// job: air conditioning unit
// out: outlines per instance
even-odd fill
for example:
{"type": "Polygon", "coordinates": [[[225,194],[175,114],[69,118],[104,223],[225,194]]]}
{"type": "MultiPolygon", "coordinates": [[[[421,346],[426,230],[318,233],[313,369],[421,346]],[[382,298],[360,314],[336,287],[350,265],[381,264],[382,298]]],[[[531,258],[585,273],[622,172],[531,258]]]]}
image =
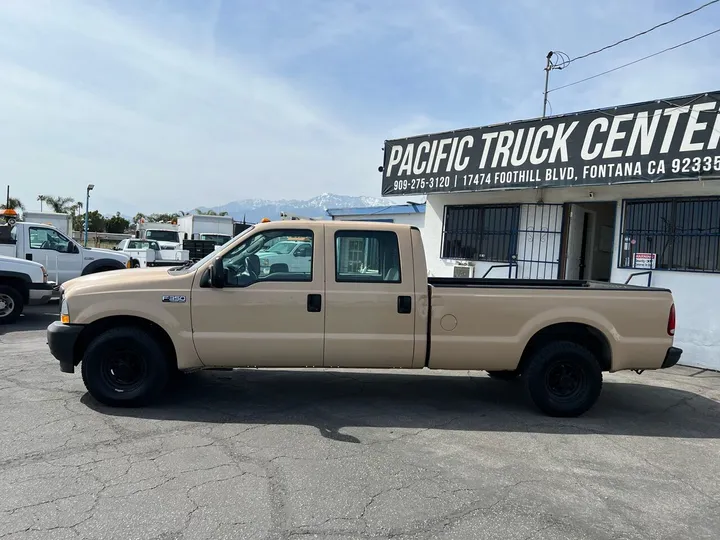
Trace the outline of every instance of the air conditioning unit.
{"type": "Polygon", "coordinates": [[[459,278],[466,279],[473,278],[474,276],[475,267],[473,265],[465,264],[458,264],[453,266],[453,278],[459,278]]]}

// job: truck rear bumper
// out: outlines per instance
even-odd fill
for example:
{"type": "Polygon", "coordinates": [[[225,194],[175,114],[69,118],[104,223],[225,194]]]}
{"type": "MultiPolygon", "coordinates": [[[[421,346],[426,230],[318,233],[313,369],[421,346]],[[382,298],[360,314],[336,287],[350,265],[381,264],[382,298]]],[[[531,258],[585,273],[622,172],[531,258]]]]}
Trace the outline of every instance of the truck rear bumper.
{"type": "Polygon", "coordinates": [[[671,367],[677,364],[682,354],[682,349],[675,347],[670,347],[667,351],[665,358],[661,367],[662,369],[671,367]]]}
{"type": "Polygon", "coordinates": [[[68,373],[74,373],[75,363],[75,357],[74,353],[77,340],[84,327],[81,325],[72,325],[64,324],[59,321],[55,321],[48,326],[47,331],[47,341],[51,354],[59,361],[61,372],[68,373]]]}

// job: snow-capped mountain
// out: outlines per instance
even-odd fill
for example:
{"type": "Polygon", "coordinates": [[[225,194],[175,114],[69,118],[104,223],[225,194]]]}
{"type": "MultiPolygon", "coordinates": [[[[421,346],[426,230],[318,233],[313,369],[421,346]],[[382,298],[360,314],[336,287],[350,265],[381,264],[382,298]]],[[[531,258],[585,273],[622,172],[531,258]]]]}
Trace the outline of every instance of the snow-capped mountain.
{"type": "Polygon", "coordinates": [[[361,196],[349,196],[325,193],[307,200],[285,199],[280,200],[248,199],[230,202],[219,206],[207,207],[201,207],[201,211],[211,209],[217,212],[228,212],[236,221],[244,218],[249,222],[257,222],[266,217],[270,219],[279,219],[281,212],[312,218],[327,218],[326,210],[334,208],[367,207],[395,205],[404,203],[404,200],[390,199],[361,196]]]}

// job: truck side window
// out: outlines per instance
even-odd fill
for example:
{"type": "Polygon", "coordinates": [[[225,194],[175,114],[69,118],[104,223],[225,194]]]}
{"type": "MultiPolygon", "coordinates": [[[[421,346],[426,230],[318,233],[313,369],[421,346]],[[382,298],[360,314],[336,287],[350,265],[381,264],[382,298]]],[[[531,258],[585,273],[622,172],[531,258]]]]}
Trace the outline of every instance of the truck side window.
{"type": "Polygon", "coordinates": [[[401,283],[401,276],[399,246],[396,233],[389,231],[348,231],[336,231],[335,239],[336,282],[401,283]]]}
{"type": "Polygon", "coordinates": [[[254,283],[271,282],[312,282],[312,271],[314,236],[312,230],[294,229],[272,230],[253,235],[224,255],[222,260],[225,273],[226,287],[245,287],[254,283]],[[305,249],[305,256],[297,256],[298,249],[305,249]]]}
{"type": "Polygon", "coordinates": [[[33,227],[30,227],[28,232],[30,240],[29,244],[31,249],[38,249],[51,250],[63,253],[73,252],[71,250],[72,244],[68,239],[56,231],[49,229],[33,227]]]}

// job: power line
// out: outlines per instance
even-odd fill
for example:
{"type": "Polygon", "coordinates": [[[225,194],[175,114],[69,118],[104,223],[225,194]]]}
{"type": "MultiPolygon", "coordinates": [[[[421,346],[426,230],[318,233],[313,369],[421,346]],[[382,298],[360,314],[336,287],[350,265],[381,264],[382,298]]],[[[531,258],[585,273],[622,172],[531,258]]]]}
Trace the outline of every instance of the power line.
{"type": "Polygon", "coordinates": [[[583,59],[596,54],[646,34],[661,27],[668,25],[682,18],[697,12],[707,7],[720,1],[720,0],[713,0],[706,3],[693,10],[683,13],[672,19],[659,24],[649,29],[626,38],[586,54],[574,58],[567,61],[568,64],[577,60],[583,59]]]}
{"type": "Polygon", "coordinates": [[[720,27],[718,29],[692,39],[670,47],[649,55],[611,69],[583,79],[548,90],[548,93],[551,92],[579,84],[616,71],[654,57],[664,53],[692,43],[717,33],[720,32],[720,27]]]}

